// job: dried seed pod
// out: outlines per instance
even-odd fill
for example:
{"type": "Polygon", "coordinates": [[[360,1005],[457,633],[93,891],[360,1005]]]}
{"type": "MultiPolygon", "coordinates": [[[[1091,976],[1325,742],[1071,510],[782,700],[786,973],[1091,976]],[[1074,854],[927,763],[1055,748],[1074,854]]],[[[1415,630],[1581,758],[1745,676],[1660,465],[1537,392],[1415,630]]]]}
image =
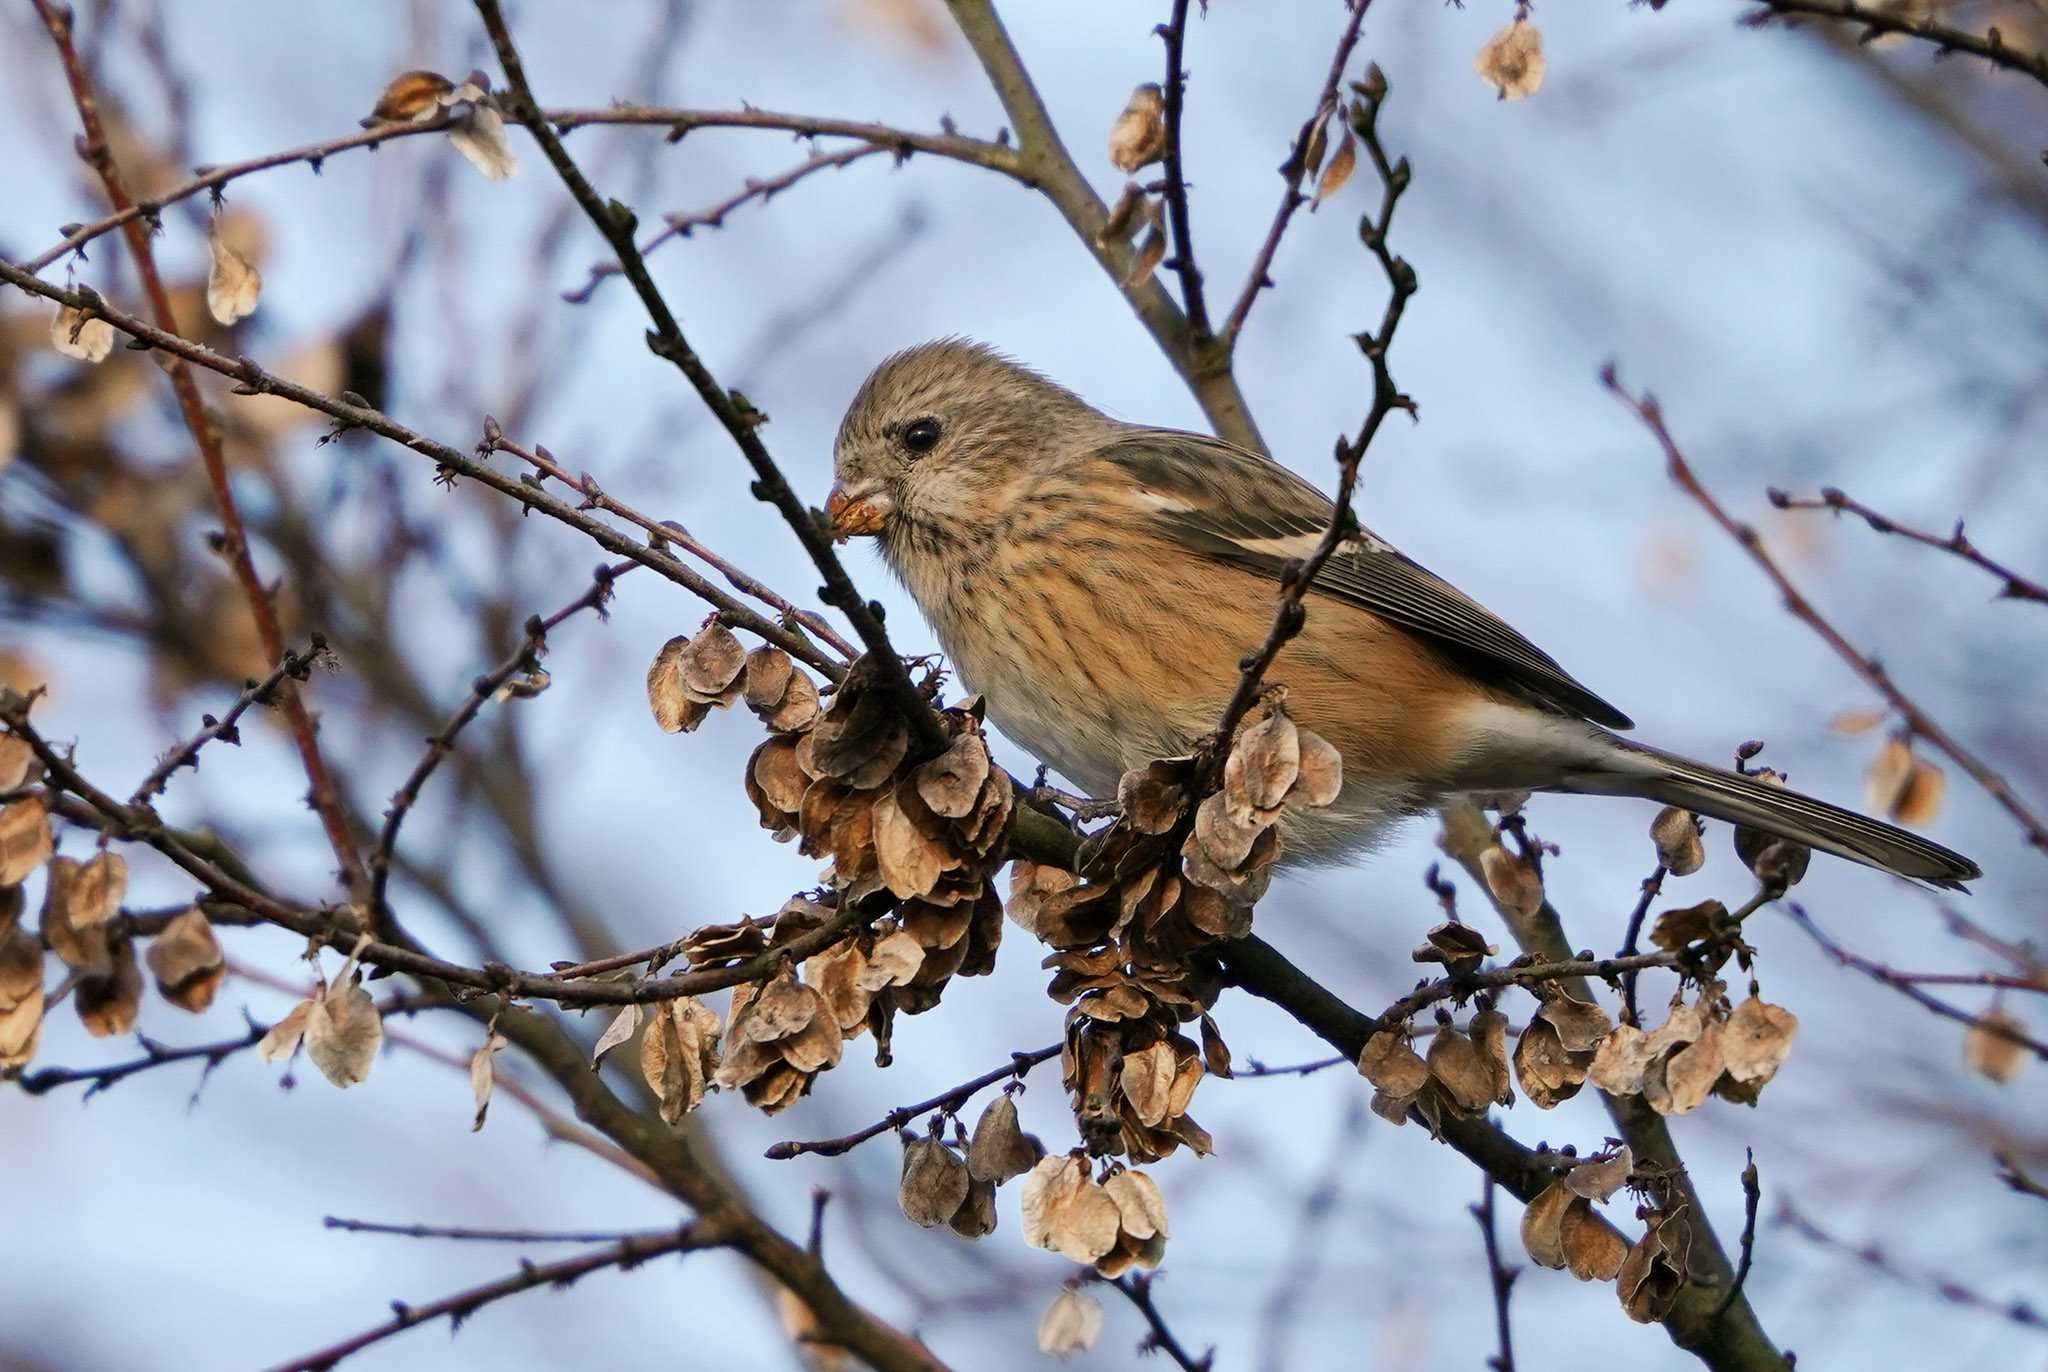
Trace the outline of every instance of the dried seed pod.
{"type": "Polygon", "coordinates": [[[196,907],[173,918],[151,943],[145,958],[161,995],[176,1006],[196,1014],[208,1009],[226,975],[223,951],[205,915],[196,907]]]}
{"type": "Polygon", "coordinates": [[[1091,1178],[1085,1157],[1075,1154],[1054,1154],[1038,1162],[1026,1179],[1020,1200],[1025,1241],[1032,1246],[1058,1252],[1076,1262],[1093,1263],[1116,1247],[1123,1220],[1117,1202],[1091,1178]]]}
{"type": "Polygon", "coordinates": [[[1556,1026],[1540,1017],[1530,1022],[1518,1039],[1513,1057],[1516,1078],[1523,1092],[1538,1108],[1548,1110],[1576,1095],[1585,1081],[1593,1056],[1591,1052],[1572,1052],[1563,1046],[1556,1026]]]}
{"type": "Polygon", "coordinates": [[[1104,1320],[1103,1307],[1093,1297],[1071,1286],[1062,1288],[1042,1317],[1036,1332],[1037,1345],[1040,1352],[1062,1358],[1092,1349],[1100,1334],[1104,1320]]]}
{"type": "MultiPolygon", "coordinates": [[[[719,1069],[720,1026],[716,1016],[693,997],[682,996],[657,1003],[646,1011],[647,1025],[641,1041],[641,1070],[650,1090],[656,1095],[662,1119],[673,1127],[701,1103],[719,1069]]],[[[604,1036],[611,1039],[617,1020],[604,1036]]],[[[617,1040],[622,1041],[631,1031],[630,1026],[617,1040]]]]}
{"type": "Polygon", "coordinates": [[[1701,825],[1698,817],[1688,811],[1668,805],[1658,812],[1650,827],[1650,833],[1661,865],[1674,876],[1685,876],[1697,871],[1704,863],[1704,847],[1701,841],[1701,825]]]}
{"type": "Polygon", "coordinates": [[[249,259],[223,240],[217,217],[209,229],[208,239],[210,264],[206,295],[209,312],[216,322],[224,326],[232,326],[255,311],[259,302],[262,286],[262,275],[249,259]]]}
{"type": "Polygon", "coordinates": [[[1414,950],[1410,957],[1416,962],[1440,962],[1452,973],[1465,973],[1475,970],[1484,959],[1498,951],[1496,946],[1486,943],[1483,936],[1474,927],[1455,921],[1448,921],[1434,926],[1425,936],[1426,942],[1414,950]]]}
{"type": "Polygon", "coordinates": [[[366,127],[384,123],[419,121],[432,115],[440,109],[442,99],[454,90],[454,84],[441,74],[426,70],[412,70],[399,74],[383,90],[369,117],[361,122],[366,127]]]}
{"type": "Polygon", "coordinates": [[[53,838],[49,823],[47,802],[41,795],[32,795],[12,802],[0,808],[0,887],[16,886],[48,860],[53,850],[53,838]]]}
{"type": "Polygon", "coordinates": [[[1525,919],[1541,911],[1545,896],[1541,876],[1534,863],[1525,857],[1513,854],[1496,842],[1481,853],[1480,862],[1482,874],[1494,899],[1506,910],[1525,919]]]}
{"type": "Polygon", "coordinates": [[[1992,1081],[2003,1084],[2014,1079],[2027,1062],[2028,1052],[2018,1036],[2025,1034],[2025,1025],[2008,1008],[1995,1006],[1968,1029],[1964,1042],[1964,1060],[1971,1071],[1992,1081]]]}
{"type": "Polygon", "coordinates": [[[1495,87],[1500,100],[1520,100],[1532,95],[1540,89],[1545,75],[1545,63],[1539,30],[1524,19],[1518,18],[1494,34],[1475,56],[1474,67],[1480,78],[1495,87]]]}
{"type": "Polygon", "coordinates": [[[966,1164],[950,1146],[936,1137],[911,1139],[905,1146],[898,1193],[899,1206],[906,1217],[922,1227],[932,1228],[949,1223],[968,1199],[971,1180],[966,1164]]]}
{"type": "Polygon", "coordinates": [[[1014,1099],[1008,1092],[1000,1095],[985,1108],[977,1122],[968,1148],[967,1163],[970,1174],[975,1180],[999,1185],[1031,1170],[1046,1153],[1037,1136],[1022,1132],[1014,1099]]]}
{"type": "Polygon", "coordinates": [[[45,1006],[42,972],[43,948],[34,934],[16,925],[0,932],[0,1069],[18,1068],[29,1061],[38,1047],[45,1006]]]}
{"type": "MultiPolygon", "coordinates": [[[[1788,889],[1798,883],[1805,875],[1811,856],[1810,849],[1791,840],[1778,838],[1747,826],[1737,825],[1734,831],[1734,846],[1739,858],[1761,884],[1780,889],[1788,889]]],[[[1753,780],[1782,787],[1785,783],[1779,774],[1766,767],[1750,773],[1753,780]]]]}
{"type": "Polygon", "coordinates": [[[1161,158],[1165,149],[1164,94],[1158,83],[1146,83],[1135,88],[1126,106],[1113,124],[1108,141],[1109,158],[1113,165],[1128,175],[1161,158]]]}
{"type": "Polygon", "coordinates": [[[106,971],[81,976],[74,991],[74,1004],[81,1023],[95,1038],[131,1033],[138,1017],[143,984],[132,939],[122,937],[109,945],[106,971]]]}

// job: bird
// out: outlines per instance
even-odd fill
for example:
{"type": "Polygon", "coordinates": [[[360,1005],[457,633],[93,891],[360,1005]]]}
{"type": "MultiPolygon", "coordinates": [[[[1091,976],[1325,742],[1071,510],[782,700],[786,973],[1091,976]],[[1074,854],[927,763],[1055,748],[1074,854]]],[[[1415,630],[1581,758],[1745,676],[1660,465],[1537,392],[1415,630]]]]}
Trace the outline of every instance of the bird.
{"type": "MultiPolygon", "coordinates": [[[[856,392],[837,433],[827,515],[838,538],[870,537],[924,615],[961,680],[999,731],[1092,796],[1113,797],[1125,771],[1190,751],[1215,730],[1246,658],[1266,637],[1288,565],[1309,556],[1333,521],[1333,501],[1276,460],[1212,436],[1122,422],[1097,410],[1072,391],[978,342],[946,337],[885,358],[856,392]]],[[[1283,861],[1330,866],[1371,850],[1400,821],[1470,794],[1529,791],[1636,797],[1721,820],[1938,887],[1957,889],[1981,874],[1975,862],[1918,835],[1786,788],[1774,778],[1718,768],[1620,737],[1633,722],[1497,616],[1362,526],[1339,545],[1308,586],[1303,625],[1272,661],[1265,680],[1285,688],[1288,714],[1339,750],[1344,783],[1332,806],[1288,816],[1283,861]]]]}

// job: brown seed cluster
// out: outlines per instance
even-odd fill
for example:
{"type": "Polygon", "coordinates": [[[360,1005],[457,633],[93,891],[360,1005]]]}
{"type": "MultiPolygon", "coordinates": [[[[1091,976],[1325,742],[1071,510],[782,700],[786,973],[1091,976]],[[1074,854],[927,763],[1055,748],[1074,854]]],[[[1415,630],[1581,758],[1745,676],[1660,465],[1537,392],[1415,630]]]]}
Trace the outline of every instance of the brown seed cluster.
{"type": "Polygon", "coordinates": [[[1223,768],[1221,789],[1203,798],[1198,793],[1199,762],[1194,757],[1159,760],[1125,774],[1119,788],[1120,816],[1084,844],[1080,876],[1019,861],[1012,870],[1010,915],[1051,947],[1052,998],[1069,1006],[1062,1073],[1087,1149],[1148,1163],[1184,1144],[1206,1154],[1210,1137],[1185,1111],[1205,1070],[1228,1076],[1228,1052],[1206,1013],[1220,988],[1213,973],[1196,966],[1192,956],[1217,940],[1241,937],[1249,931],[1253,904],[1265,891],[1282,844],[1280,821],[1290,807],[1328,805],[1341,788],[1341,762],[1331,744],[1294,724],[1277,692],[1234,741],[1223,768]],[[1181,1030],[1199,1018],[1204,1026],[1201,1046],[1181,1030]]]}
{"type": "Polygon", "coordinates": [[[1100,1180],[1092,1174],[1087,1155],[1077,1152],[1045,1156],[1033,1169],[1023,1188],[1021,1207],[1025,1239],[1031,1245],[1060,1253],[1078,1263],[1093,1264],[1099,1274],[1113,1279],[1135,1267],[1151,1271],[1162,1261],[1169,1230],[1165,1204],[1157,1185],[1143,1172],[1112,1164],[1100,1180]]]}
{"type": "MultiPolygon", "coordinates": [[[[850,906],[878,911],[874,923],[762,985],[738,988],[722,1037],[703,1035],[705,1069],[655,1088],[674,1117],[699,1103],[704,1078],[773,1113],[808,1092],[817,1073],[838,1064],[844,1042],[872,1030],[880,1064],[889,1062],[894,1015],[930,1010],[954,976],[990,973],[1002,932],[1002,906],[990,880],[1016,799],[1007,773],[993,765],[982,733],[979,703],[940,712],[949,747],[933,758],[914,760],[907,724],[868,666],[858,662],[824,705],[816,684],[779,649],[764,646],[748,653],[714,616],[694,635],[665,643],[648,672],[649,701],[658,725],[674,733],[694,729],[712,710],[744,700],[771,732],[749,759],[743,784],[765,827],[830,864],[823,878],[830,902],[792,901],[768,928],[753,921],[700,928],[675,948],[695,967],[725,965],[778,947],[850,906]]],[[[630,1023],[613,1039],[621,1042],[638,1026],[630,1023]]]]}
{"type": "Polygon", "coordinates": [[[1618,1025],[1601,1041],[1587,1075],[1596,1086],[1612,1095],[1640,1095],[1658,1114],[1685,1114],[1699,1107],[1710,1094],[1751,1106],[1786,1058],[1799,1023],[1793,1012],[1752,996],[1731,1007],[1719,982],[1702,985],[1695,1004],[1674,1003],[1664,1024],[1648,1032],[1629,1024],[1618,1025]]]}

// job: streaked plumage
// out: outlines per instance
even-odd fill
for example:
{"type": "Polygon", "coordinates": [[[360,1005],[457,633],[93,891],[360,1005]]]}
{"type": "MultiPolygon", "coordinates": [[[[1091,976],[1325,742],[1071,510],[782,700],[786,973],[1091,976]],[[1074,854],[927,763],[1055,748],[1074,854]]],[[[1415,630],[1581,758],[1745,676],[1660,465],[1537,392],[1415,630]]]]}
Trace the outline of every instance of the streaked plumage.
{"type": "MultiPolygon", "coordinates": [[[[1245,655],[1262,640],[1273,614],[1280,567],[1313,548],[1333,514],[1323,494],[1275,462],[1210,437],[1119,423],[1067,390],[979,345],[950,339],[897,354],[878,367],[855,398],[838,433],[833,513],[844,532],[878,534],[887,561],[915,597],[966,685],[983,694],[996,726],[1091,794],[1113,795],[1119,774],[1154,757],[1183,752],[1213,728],[1245,655]]],[[[1492,613],[1368,532],[1333,556],[1312,587],[1305,626],[1266,675],[1289,689],[1289,711],[1342,752],[1346,786],[1336,806],[1295,822],[1286,837],[1293,856],[1332,862],[1372,843],[1388,824],[1466,790],[1540,789],[1640,796],[1760,828],[1848,858],[1946,886],[1978,875],[1974,863],[1917,836],[1803,796],[1624,741],[1607,731],[1631,722],[1492,613]]]]}

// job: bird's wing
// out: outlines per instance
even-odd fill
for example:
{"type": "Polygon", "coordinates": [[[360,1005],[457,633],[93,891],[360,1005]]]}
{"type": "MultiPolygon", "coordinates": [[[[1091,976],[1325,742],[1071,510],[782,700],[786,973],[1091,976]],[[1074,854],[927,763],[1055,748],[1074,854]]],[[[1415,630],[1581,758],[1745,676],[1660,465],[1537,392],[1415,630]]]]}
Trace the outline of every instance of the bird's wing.
{"type": "MultiPolygon", "coordinates": [[[[1335,507],[1321,492],[1275,462],[1220,440],[1171,430],[1131,429],[1093,455],[1116,466],[1134,485],[1139,510],[1181,544],[1213,558],[1279,578],[1286,561],[1309,556],[1328,527],[1335,507]]],[[[1558,663],[1485,608],[1366,530],[1326,561],[1311,589],[1364,609],[1465,656],[1511,686],[1556,709],[1615,729],[1631,729],[1633,721],[1568,675],[1558,663]]]]}

